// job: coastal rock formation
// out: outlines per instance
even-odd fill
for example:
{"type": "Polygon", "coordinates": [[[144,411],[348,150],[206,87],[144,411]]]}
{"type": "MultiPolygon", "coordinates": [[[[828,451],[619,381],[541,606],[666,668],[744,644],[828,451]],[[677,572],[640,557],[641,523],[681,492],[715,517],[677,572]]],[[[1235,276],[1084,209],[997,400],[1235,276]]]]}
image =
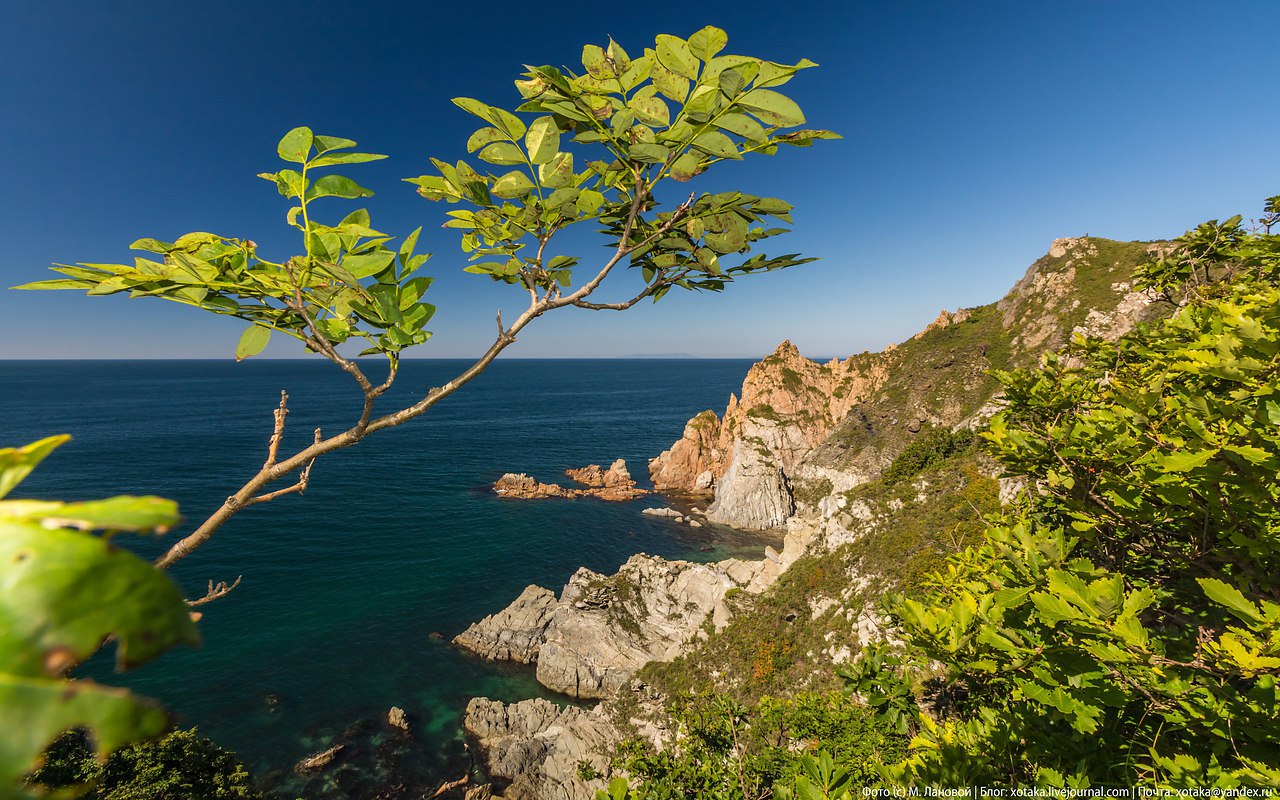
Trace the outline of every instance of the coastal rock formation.
{"type": "Polygon", "coordinates": [[[529,475],[522,473],[506,473],[495,482],[492,487],[495,493],[501,496],[522,499],[537,499],[551,497],[574,497],[572,491],[556,484],[541,483],[529,475]]]}
{"type": "Polygon", "coordinates": [[[491,659],[536,662],[536,677],[544,686],[579,699],[603,698],[618,692],[646,662],[673,658],[701,632],[704,621],[719,630],[729,619],[724,597],[729,590],[749,584],[765,567],[763,562],[726,561],[715,564],[697,564],[641,554],[632,557],[611,577],[580,568],[567,583],[557,601],[548,590],[531,585],[508,608],[473,625],[454,640],[460,646],[491,659]]]}
{"type": "Polygon", "coordinates": [[[552,497],[567,498],[589,496],[609,501],[624,501],[647,495],[649,491],[637,487],[626,466],[625,460],[619,458],[606,470],[595,464],[582,468],[566,470],[566,475],[591,488],[586,489],[568,488],[555,484],[542,483],[523,473],[506,473],[494,483],[492,488],[499,496],[523,499],[538,499],[552,497]]]}
{"type": "Polygon", "coordinates": [[[526,664],[535,663],[556,603],[555,594],[549,590],[531,584],[506,608],[475,623],[453,640],[454,644],[490,660],[508,660],[526,664]]]}
{"type": "MultiPolygon", "coordinates": [[[[1132,270],[1163,245],[1060,238],[999,303],[941,314],[919,334],[878,354],[866,353],[822,364],[803,358],[789,341],[749,370],[740,397],[731,396],[722,418],[707,410],[690,420],[677,443],[649,463],[653,485],[662,492],[714,496],[706,519],[745,528],[787,530],[782,549],[766,548],[764,560],[691,565],[638,555],[609,578],[580,569],[553,605],[536,654],[538,678],[547,686],[582,697],[604,697],[624,687],[643,689],[630,679],[644,662],[693,653],[728,622],[728,588],[761,594],[793,565],[805,575],[838,576],[785,615],[788,624],[814,623],[815,638],[795,658],[817,671],[853,658],[859,644],[893,636],[875,611],[875,600],[893,587],[894,566],[882,560],[896,549],[859,548],[862,543],[903,536],[937,510],[981,495],[996,503],[1018,488],[997,483],[995,465],[976,459],[964,470],[919,477],[886,491],[858,494],[851,490],[878,477],[917,437],[979,425],[997,410],[999,385],[990,371],[1032,366],[1045,352],[1063,347],[1074,331],[1114,339],[1161,312],[1147,293],[1132,290],[1132,270]]],[[[546,789],[540,797],[579,797],[543,778],[551,749],[543,745],[561,728],[558,715],[533,715],[506,751],[521,753],[532,785],[546,789]]],[[[730,673],[712,673],[706,682],[714,686],[734,678],[730,673]]],[[[631,720],[644,735],[646,730],[653,720],[631,720]]]]}
{"type": "Polygon", "coordinates": [[[1004,298],[988,306],[942,312],[923,331],[900,345],[822,364],[803,358],[789,341],[749,370],[739,398],[732,395],[722,418],[707,410],[690,420],[678,442],[649,463],[655,488],[669,492],[714,495],[707,520],[749,529],[782,528],[798,514],[833,529],[848,527],[848,514],[827,500],[879,475],[922,429],[976,425],[995,411],[992,402],[999,387],[989,371],[1031,365],[1045,352],[1063,347],[1074,331],[1114,339],[1155,314],[1149,294],[1131,289],[1132,269],[1162,245],[1081,238],[1055,240],[1049,254],[1034,263],[1004,298]]]}
{"type": "Polygon", "coordinates": [[[312,755],[301,760],[295,767],[295,772],[300,773],[322,769],[332,763],[346,746],[342,744],[338,744],[323,751],[312,755]]]}
{"type": "Polygon", "coordinates": [[[697,495],[714,494],[716,501],[707,514],[711,521],[751,529],[778,528],[792,510],[779,511],[779,483],[853,405],[883,382],[885,375],[873,358],[864,354],[822,364],[804,358],[790,341],[784,341],[771,356],[752,366],[743,384],[741,399],[731,396],[722,419],[706,410],[689,421],[680,440],[650,462],[650,474],[656,490],[697,495]]]}
{"type": "Polygon", "coordinates": [[[789,481],[773,451],[757,445],[752,440],[740,440],[735,443],[729,468],[721,478],[714,501],[707,510],[708,520],[741,528],[761,530],[775,528],[783,524],[795,510],[789,481]]]}
{"type": "Polygon", "coordinates": [[[542,698],[507,704],[481,697],[470,700],[464,716],[464,731],[484,762],[493,789],[498,789],[505,800],[594,800],[596,790],[605,787],[602,781],[584,781],[580,776],[579,764],[585,762],[602,774],[609,768],[607,755],[622,738],[621,734],[601,713],[572,707],[562,708],[542,698]]]}

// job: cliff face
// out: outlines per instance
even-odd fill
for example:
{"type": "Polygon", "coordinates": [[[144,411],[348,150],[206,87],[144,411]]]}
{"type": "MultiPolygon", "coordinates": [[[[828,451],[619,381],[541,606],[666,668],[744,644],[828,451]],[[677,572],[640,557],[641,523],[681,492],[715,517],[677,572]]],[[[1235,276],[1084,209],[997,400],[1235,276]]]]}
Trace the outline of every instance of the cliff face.
{"type": "Polygon", "coordinates": [[[874,477],[892,461],[923,428],[968,426],[989,415],[997,387],[989,370],[1032,365],[1042,353],[1063,346],[1075,330],[1115,339],[1152,314],[1148,296],[1130,289],[1132,270],[1158,246],[1096,239],[1058,239],[1002,300],[986,306],[943,313],[922,332],[899,346],[820,364],[803,357],[789,341],[749,370],[740,399],[732,396],[722,418],[707,410],[689,422],[679,442],[650,462],[651,477],[659,490],[714,496],[707,519],[745,529],[780,528],[795,518],[830,519],[841,514],[831,498],[874,477]]]}
{"type": "Polygon", "coordinates": [[[715,496],[707,515],[709,520],[748,529],[768,529],[780,526],[794,511],[788,474],[864,396],[884,382],[886,375],[874,359],[864,355],[822,364],[804,358],[790,341],[784,341],[771,356],[752,366],[744,382],[741,400],[732,395],[722,418],[709,409],[688,422],[681,440],[650,462],[651,479],[660,491],[715,496]]]}

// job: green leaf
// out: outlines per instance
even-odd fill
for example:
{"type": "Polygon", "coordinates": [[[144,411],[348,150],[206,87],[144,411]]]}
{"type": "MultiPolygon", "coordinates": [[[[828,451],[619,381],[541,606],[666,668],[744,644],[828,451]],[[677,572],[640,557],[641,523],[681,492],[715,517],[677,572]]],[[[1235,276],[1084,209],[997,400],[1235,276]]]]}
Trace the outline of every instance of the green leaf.
{"type": "Polygon", "coordinates": [[[697,78],[698,61],[691,51],[690,46],[685,40],[675,36],[660,33],[656,38],[656,55],[659,63],[676,74],[692,80],[697,78]]]}
{"type": "Polygon", "coordinates": [[[688,42],[691,53],[704,61],[708,61],[722,50],[727,44],[728,38],[725,31],[717,27],[707,26],[690,36],[688,42]]]}
{"type": "Polygon", "coordinates": [[[665,127],[670,124],[670,111],[666,104],[661,98],[656,96],[657,90],[655,86],[649,85],[638,91],[628,103],[628,107],[632,109],[640,121],[650,125],[665,127]]]}
{"type": "Polygon", "coordinates": [[[318,135],[314,137],[314,144],[319,155],[335,149],[344,149],[356,146],[357,142],[346,138],[318,135]]]}
{"type": "Polygon", "coordinates": [[[605,201],[603,194],[597,191],[589,189],[585,189],[579,195],[576,201],[576,206],[579,211],[588,215],[593,215],[597,213],[603,205],[605,201]]]}
{"type": "Polygon", "coordinates": [[[242,333],[236,348],[236,361],[240,361],[261,353],[266,346],[270,339],[272,329],[263,325],[253,324],[242,333]]]}
{"type": "Polygon", "coordinates": [[[544,164],[550,161],[559,150],[559,143],[560,133],[552,116],[544,116],[537,119],[529,126],[525,141],[530,160],[536,165],[544,164]]]}
{"type": "Polygon", "coordinates": [[[551,188],[561,188],[569,185],[574,178],[572,153],[559,153],[549,162],[539,167],[539,180],[544,187],[551,188]]]}
{"type": "Polygon", "coordinates": [[[385,159],[387,155],[363,153],[336,153],[338,154],[323,155],[311,161],[308,166],[315,168],[334,165],[345,164],[363,163],[385,159]]]}
{"type": "Polygon", "coordinates": [[[604,50],[596,45],[585,45],[582,52],[582,63],[588,74],[598,79],[614,78],[615,74],[607,61],[604,50]]]}
{"type": "Polygon", "coordinates": [[[699,173],[701,161],[698,156],[691,152],[685,152],[674,161],[670,168],[670,173],[673,178],[681,183],[689,180],[699,173]]]}
{"type": "Polygon", "coordinates": [[[60,677],[63,671],[94,653],[109,634],[115,639],[117,667],[123,670],[146,662],[177,644],[199,644],[199,637],[181,592],[164,572],[103,538],[65,529],[46,530],[31,524],[0,522],[0,563],[6,564],[0,595],[0,672],[25,677],[60,677]]]}
{"type": "Polygon", "coordinates": [[[277,151],[281,159],[293,163],[305,164],[314,139],[311,129],[304,127],[297,127],[286,133],[278,143],[277,151]]]}
{"type": "Polygon", "coordinates": [[[766,124],[785,127],[804,124],[805,118],[799,106],[789,98],[777,92],[767,89],[754,89],[737,99],[737,104],[748,110],[766,124]]]}
{"type": "Polygon", "coordinates": [[[675,73],[658,63],[654,63],[651,69],[651,77],[654,85],[659,92],[676,102],[683,104],[688,96],[690,85],[689,79],[675,73]]]}
{"type": "Polygon", "coordinates": [[[4,497],[28,475],[37,465],[55,449],[71,439],[70,435],[62,434],[45,438],[19,448],[0,448],[0,498],[4,497]]]}
{"type": "Polygon", "coordinates": [[[1235,616],[1252,625],[1260,625],[1264,623],[1265,619],[1254,603],[1250,601],[1235,587],[1220,580],[1211,578],[1199,578],[1197,581],[1208,598],[1231,611],[1235,616]]]}
{"type": "Polygon", "coordinates": [[[710,131],[697,136],[691,143],[693,147],[709,155],[724,158],[741,160],[742,157],[731,139],[723,133],[710,131]]]}
{"type": "Polygon", "coordinates": [[[482,160],[497,165],[512,165],[525,163],[525,154],[518,146],[509,142],[496,142],[487,146],[480,152],[478,157],[482,160]]]}
{"type": "Polygon", "coordinates": [[[347,270],[357,279],[367,278],[382,271],[395,260],[396,253],[389,250],[381,250],[373,252],[354,255],[346,255],[342,260],[342,266],[347,270]]]}
{"type": "Polygon", "coordinates": [[[1201,466],[1208,462],[1217,452],[1217,450],[1207,449],[1193,452],[1181,452],[1159,457],[1158,461],[1162,469],[1171,472],[1185,472],[1201,466]]]}
{"type": "Polygon", "coordinates": [[[495,127],[484,127],[474,132],[468,140],[467,145],[467,152],[471,153],[493,143],[507,140],[506,134],[502,131],[495,127]]]}
{"type": "Polygon", "coordinates": [[[318,179],[312,186],[307,189],[306,196],[308,200],[329,196],[352,199],[374,196],[374,192],[341,175],[327,175],[318,179]]]}
{"type": "Polygon", "coordinates": [[[626,51],[611,38],[605,52],[606,58],[612,65],[616,72],[624,73],[631,67],[632,63],[626,51]]]}
{"type": "Polygon", "coordinates": [[[0,501],[0,517],[15,522],[31,522],[44,528],[59,527],[87,530],[101,530],[164,533],[179,521],[177,505],[173,500],[156,497],[118,496],[110,499],[77,503],[8,501],[0,501]]]}
{"type": "Polygon", "coordinates": [[[492,190],[493,194],[503,199],[513,199],[526,196],[535,188],[528,175],[519,170],[513,170],[500,177],[495,183],[492,190]]]}
{"type": "Polygon", "coordinates": [[[671,153],[667,148],[656,144],[642,143],[632,144],[629,150],[629,154],[632,159],[641,163],[646,163],[659,164],[664,163],[671,153]]]}

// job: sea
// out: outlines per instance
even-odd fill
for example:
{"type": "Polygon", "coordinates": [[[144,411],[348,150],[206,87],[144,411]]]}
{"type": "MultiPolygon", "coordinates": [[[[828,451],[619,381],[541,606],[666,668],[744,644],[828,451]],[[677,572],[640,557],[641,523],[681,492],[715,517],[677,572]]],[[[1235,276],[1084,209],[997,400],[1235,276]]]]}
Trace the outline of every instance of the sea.
{"type": "MultiPolygon", "coordinates": [[[[525,472],[543,481],[568,483],[564,469],[623,458],[641,485],[647,485],[647,461],[678,439],[688,418],[707,408],[721,410],[752,364],[750,360],[508,360],[497,360],[485,373],[419,418],[316,461],[307,492],[243,510],[201,548],[170,571],[190,598],[204,595],[208,581],[242,581],[231,594],[201,608],[202,648],[179,648],[131,672],[116,674],[106,651],[81,667],[78,674],[156,698],[185,726],[237,753],[264,788],[288,798],[416,798],[467,772],[471,765],[460,728],[467,700],[478,695],[510,702],[536,697],[572,702],[539,687],[529,666],[488,662],[454,649],[449,640],[469,624],[504,607],[531,583],[559,590],[580,566],[608,574],[636,552],[697,561],[759,556],[774,540],[714,526],[697,529],[640,511],[679,502],[656,495],[621,504],[587,499],[512,500],[496,497],[488,487],[505,472],[525,472]],[[345,746],[330,768],[310,775],[294,772],[298,760],[337,744],[345,746]],[[392,705],[406,710],[412,728],[407,736],[386,723],[392,705]]],[[[283,454],[306,445],[316,428],[335,434],[358,417],[361,395],[349,377],[325,361],[0,361],[0,446],[14,446],[65,432],[74,438],[45,461],[12,496],[77,501],[121,494],[154,494],[178,500],[186,523],[161,539],[119,536],[117,541],[151,559],[210,513],[262,465],[280,391],[290,394],[283,454]]],[[[462,370],[465,360],[409,360],[378,408],[387,411],[412,403],[462,370]]]]}

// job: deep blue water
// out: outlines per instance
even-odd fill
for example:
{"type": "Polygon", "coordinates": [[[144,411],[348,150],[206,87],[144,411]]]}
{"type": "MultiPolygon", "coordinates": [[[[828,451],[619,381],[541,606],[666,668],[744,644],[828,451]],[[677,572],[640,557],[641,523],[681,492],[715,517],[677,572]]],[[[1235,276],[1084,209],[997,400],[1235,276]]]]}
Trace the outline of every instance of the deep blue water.
{"type": "MultiPolygon", "coordinates": [[[[647,461],[678,438],[686,420],[705,408],[721,409],[750,366],[748,360],[499,360],[483,375],[419,419],[317,461],[308,492],[244,510],[198,551],[171,571],[191,597],[201,595],[205,581],[244,578],[232,595],[202,608],[203,649],[175,651],[131,674],[112,675],[103,663],[87,664],[87,673],[158,698],[186,724],[237,752],[267,786],[307,797],[385,795],[411,797],[466,769],[458,721],[469,697],[482,695],[511,701],[544,694],[527,668],[485,663],[454,650],[447,641],[470,623],[503,607],[531,582],[558,589],[580,565],[608,573],[637,551],[702,561],[761,551],[764,541],[723,529],[691,529],[639,513],[666,501],[657,497],[619,504],[590,500],[503,501],[485,490],[504,471],[524,471],[546,481],[567,482],[563,469],[624,457],[637,480],[647,483],[647,461]],[[298,759],[336,742],[348,743],[341,766],[306,782],[289,772],[298,759]],[[388,730],[384,715],[392,704],[406,708],[415,727],[408,739],[388,730]]],[[[334,433],[357,417],[359,393],[346,375],[318,361],[0,362],[0,446],[13,446],[63,431],[74,436],[18,489],[14,496],[79,500],[128,492],[176,498],[189,521],[169,542],[196,523],[261,466],[280,389],[291,393],[284,453],[307,442],[315,426],[334,433]]],[[[462,361],[409,361],[381,407],[405,406],[462,369],[462,361]]],[[[153,557],[164,542],[136,540],[125,544],[153,557]]]]}

